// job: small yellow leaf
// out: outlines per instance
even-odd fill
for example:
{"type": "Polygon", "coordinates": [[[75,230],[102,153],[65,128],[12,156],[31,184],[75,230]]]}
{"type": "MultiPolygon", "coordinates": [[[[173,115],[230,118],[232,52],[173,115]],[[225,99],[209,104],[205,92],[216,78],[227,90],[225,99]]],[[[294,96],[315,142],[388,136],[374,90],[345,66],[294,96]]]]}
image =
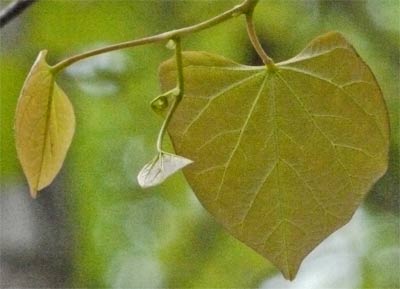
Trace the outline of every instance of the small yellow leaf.
{"type": "Polygon", "coordinates": [[[46,50],[40,52],[25,82],[18,101],[15,125],[17,153],[25,175],[29,184],[31,195],[34,199],[37,195],[37,191],[42,189],[51,183],[59,171],[65,158],[68,149],[71,143],[74,132],[75,124],[75,120],[73,108],[68,98],[55,82],[54,76],[50,68],[45,59],[47,52],[46,50]]]}

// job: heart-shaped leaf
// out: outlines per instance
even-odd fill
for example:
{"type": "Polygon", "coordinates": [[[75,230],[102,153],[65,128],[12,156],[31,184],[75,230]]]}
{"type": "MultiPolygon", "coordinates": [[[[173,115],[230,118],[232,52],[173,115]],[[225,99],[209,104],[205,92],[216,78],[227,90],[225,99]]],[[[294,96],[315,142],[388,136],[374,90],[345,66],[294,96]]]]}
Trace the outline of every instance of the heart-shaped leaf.
{"type": "Polygon", "coordinates": [[[73,137],[75,125],[75,120],[73,108],[68,98],[55,82],[53,74],[45,59],[47,51],[41,51],[36,60],[24,84],[18,101],[15,125],[17,153],[25,175],[28,181],[32,197],[36,197],[37,191],[42,189],[50,184],[60,170],[73,137]]]}
{"type": "MultiPolygon", "coordinates": [[[[174,115],[168,129],[177,153],[193,160],[194,164],[184,169],[184,173],[193,190],[206,209],[234,236],[267,258],[278,267],[286,278],[293,280],[303,259],[323,240],[333,232],[348,222],[370,188],[386,172],[388,153],[388,116],[380,89],[371,71],[351,46],[339,33],[332,32],[315,39],[296,57],[278,64],[276,70],[241,65],[221,57],[203,52],[184,52],[185,95],[174,115]]],[[[163,92],[175,87],[176,75],[175,61],[171,59],[160,66],[160,75],[163,92]]]]}
{"type": "Polygon", "coordinates": [[[176,155],[164,152],[160,152],[155,158],[144,166],[139,173],[137,178],[140,186],[144,188],[155,186],[161,183],[170,176],[179,170],[188,165],[192,163],[192,161],[183,157],[176,155]]]}

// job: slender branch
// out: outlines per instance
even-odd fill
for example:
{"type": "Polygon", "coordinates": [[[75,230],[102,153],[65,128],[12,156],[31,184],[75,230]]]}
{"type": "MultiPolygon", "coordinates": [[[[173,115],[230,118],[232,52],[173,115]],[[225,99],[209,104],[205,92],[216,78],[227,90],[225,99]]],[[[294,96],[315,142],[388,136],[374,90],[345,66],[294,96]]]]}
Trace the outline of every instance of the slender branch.
{"type": "Polygon", "coordinates": [[[31,5],[37,0],[16,0],[0,11],[0,28],[4,27],[6,24],[15,18],[31,5]]]}
{"type": "Polygon", "coordinates": [[[182,51],[181,40],[182,39],[178,38],[174,40],[176,45],[175,53],[177,69],[177,83],[178,85],[179,93],[176,98],[177,98],[177,102],[178,104],[181,100],[184,94],[184,81],[183,68],[182,51]]]}
{"type": "Polygon", "coordinates": [[[253,18],[253,10],[255,9],[251,9],[246,15],[246,18],[247,30],[249,38],[253,46],[257,53],[260,57],[265,65],[269,68],[274,70],[277,68],[276,67],[273,60],[266,53],[262,47],[256,33],[253,18]]]}
{"type": "Polygon", "coordinates": [[[190,26],[143,38],[120,43],[79,54],[66,59],[58,63],[52,67],[52,72],[56,73],[74,63],[80,60],[93,56],[112,51],[142,45],[159,42],[175,38],[184,36],[188,34],[204,30],[226,21],[234,17],[236,17],[242,14],[246,14],[253,9],[258,0],[244,0],[242,3],[226,11],[219,15],[200,23],[190,26]]]}
{"type": "Polygon", "coordinates": [[[175,57],[177,69],[177,94],[175,95],[175,99],[172,106],[169,111],[164,121],[159,133],[157,141],[157,148],[158,152],[162,153],[162,144],[168,125],[169,124],[173,114],[175,111],[178,105],[182,99],[184,94],[184,85],[183,66],[182,53],[181,40],[179,37],[172,40],[175,42],[175,57]]]}

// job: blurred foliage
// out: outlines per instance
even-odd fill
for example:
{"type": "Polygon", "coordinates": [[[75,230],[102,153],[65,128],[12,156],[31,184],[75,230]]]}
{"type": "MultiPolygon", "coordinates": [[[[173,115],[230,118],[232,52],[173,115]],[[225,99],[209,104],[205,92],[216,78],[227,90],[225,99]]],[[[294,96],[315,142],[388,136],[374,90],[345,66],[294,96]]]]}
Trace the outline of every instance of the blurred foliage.
{"type": "MultiPolygon", "coordinates": [[[[152,288],[161,287],[257,287],[276,272],[263,258],[227,234],[200,206],[180,174],[155,189],[141,190],[136,183],[136,176],[141,166],[154,156],[156,136],[162,120],[150,110],[149,102],[159,93],[157,72],[158,64],[170,56],[171,52],[162,45],[154,45],[110,53],[108,57],[100,56],[80,63],[60,75],[58,82],[70,97],[75,107],[77,122],[76,134],[63,171],[54,184],[39,197],[45,199],[52,194],[65,194],[66,221],[64,225],[71,231],[70,238],[63,240],[73,249],[65,269],[69,282],[64,287],[108,287],[152,288]]],[[[388,105],[391,121],[392,137],[390,165],[387,174],[379,181],[366,200],[369,214],[373,220],[375,233],[368,237],[371,244],[363,260],[362,288],[398,288],[399,222],[399,28],[400,9],[397,0],[339,1],[293,1],[261,0],[255,11],[256,27],[265,48],[275,60],[280,61],[297,54],[307,42],[318,35],[330,30],[342,31],[371,67],[381,86],[388,105]]],[[[1,174],[2,194],[15,193],[3,189],[7,183],[25,183],[16,156],[13,132],[14,113],[20,89],[32,63],[41,49],[48,49],[50,63],[87,49],[149,35],[199,22],[232,7],[238,1],[112,1],[53,1],[43,0],[35,4],[18,19],[1,31],[0,69],[1,125],[1,174]]],[[[247,64],[260,64],[247,38],[243,18],[237,18],[213,28],[184,38],[183,45],[186,50],[207,50],[247,64]]],[[[325,264],[328,269],[335,264],[325,264]]]]}

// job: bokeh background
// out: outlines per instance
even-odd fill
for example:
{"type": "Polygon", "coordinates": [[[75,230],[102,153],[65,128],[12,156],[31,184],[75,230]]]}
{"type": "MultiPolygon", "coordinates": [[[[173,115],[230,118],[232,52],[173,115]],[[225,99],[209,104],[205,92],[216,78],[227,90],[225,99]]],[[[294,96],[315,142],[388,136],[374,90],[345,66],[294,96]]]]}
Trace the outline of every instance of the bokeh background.
{"type": "MultiPolygon", "coordinates": [[[[23,288],[212,288],[317,289],[400,288],[399,157],[399,88],[400,2],[395,0],[334,1],[322,0],[297,1],[261,0],[255,11],[256,28],[264,47],[277,62],[295,55],[315,36],[331,30],[342,31],[373,70],[382,88],[390,113],[392,134],[389,171],[375,186],[349,224],[332,235],[305,260],[294,282],[285,281],[270,263],[225,232],[201,206],[181,174],[177,174],[158,187],[145,190],[139,189],[136,179],[137,172],[155,154],[155,140],[162,120],[150,110],[149,102],[160,93],[157,75],[158,64],[172,55],[163,44],[154,44],[95,57],[72,66],[59,76],[58,83],[70,97],[75,109],[77,121],[76,134],[62,171],[51,186],[42,191],[37,200],[32,200],[17,160],[13,132],[13,122],[17,99],[24,80],[39,51],[49,49],[49,62],[53,63],[73,54],[105,45],[162,32],[200,22],[233,6],[240,1],[61,1],[40,0],[1,31],[0,62],[1,145],[0,242],[0,284],[2,288],[16,287],[23,288]]],[[[239,17],[208,30],[187,37],[182,41],[185,50],[205,50],[248,64],[261,64],[247,37],[243,18],[239,17]]],[[[10,1],[0,1],[2,8],[10,1]]]]}

